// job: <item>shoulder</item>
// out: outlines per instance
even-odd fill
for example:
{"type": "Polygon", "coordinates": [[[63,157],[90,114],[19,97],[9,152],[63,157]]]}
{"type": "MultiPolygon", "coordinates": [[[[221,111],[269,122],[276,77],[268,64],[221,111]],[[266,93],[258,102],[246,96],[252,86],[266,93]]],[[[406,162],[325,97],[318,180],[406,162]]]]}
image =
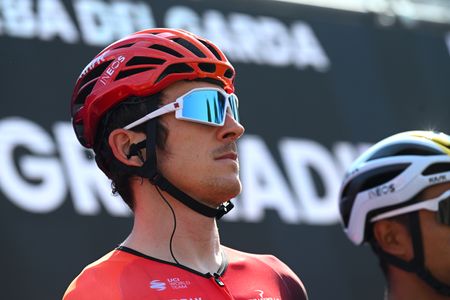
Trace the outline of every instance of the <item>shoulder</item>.
{"type": "Polygon", "coordinates": [[[275,271],[279,272],[290,273],[296,276],[290,268],[279,259],[273,255],[269,254],[257,254],[245,252],[233,249],[226,247],[222,247],[224,249],[230,264],[237,263],[244,263],[253,267],[260,268],[266,268],[275,271]]]}
{"type": "Polygon", "coordinates": [[[297,300],[307,299],[307,295],[305,287],[300,279],[288,266],[274,255],[266,254],[254,254],[240,251],[226,247],[224,247],[225,252],[229,261],[229,268],[242,270],[247,269],[253,274],[260,274],[267,280],[277,281],[285,292],[285,297],[282,299],[299,299],[297,300]]]}
{"type": "Polygon", "coordinates": [[[125,268],[133,261],[134,257],[122,251],[113,250],[101,258],[85,267],[82,271],[71,283],[65,293],[63,299],[68,300],[77,299],[77,300],[100,299],[116,299],[118,295],[116,290],[118,285],[116,284],[125,268]]]}

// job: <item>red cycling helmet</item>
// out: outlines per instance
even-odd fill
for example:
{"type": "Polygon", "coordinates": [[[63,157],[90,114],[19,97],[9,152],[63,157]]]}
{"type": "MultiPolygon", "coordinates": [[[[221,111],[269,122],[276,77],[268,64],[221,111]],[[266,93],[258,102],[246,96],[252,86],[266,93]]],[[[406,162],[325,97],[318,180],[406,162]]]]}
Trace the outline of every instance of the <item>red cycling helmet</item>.
{"type": "Polygon", "coordinates": [[[223,83],[225,91],[229,93],[234,91],[233,83],[235,75],[234,69],[225,56],[214,44],[209,41],[184,30],[177,29],[157,28],[137,32],[110,45],[102,51],[87,65],[78,78],[72,97],[71,106],[71,112],[73,125],[77,138],[82,145],[88,148],[93,147],[98,124],[106,112],[119,103],[131,96],[145,96],[157,93],[173,83],[182,80],[193,80],[199,78],[209,78],[218,80],[223,83]]]}

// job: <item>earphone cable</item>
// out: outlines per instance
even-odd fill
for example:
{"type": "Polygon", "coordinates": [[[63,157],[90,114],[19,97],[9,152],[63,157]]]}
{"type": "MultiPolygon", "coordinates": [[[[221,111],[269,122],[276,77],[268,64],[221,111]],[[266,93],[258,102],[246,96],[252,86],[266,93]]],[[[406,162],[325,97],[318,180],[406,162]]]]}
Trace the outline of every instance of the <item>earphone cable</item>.
{"type": "Polygon", "coordinates": [[[158,186],[155,185],[156,190],[157,190],[161,197],[171,210],[174,222],[174,225],[172,233],[170,239],[170,245],[169,243],[170,251],[171,255],[174,261],[179,265],[181,265],[175,257],[173,251],[173,247],[172,247],[174,235],[176,230],[177,225],[176,220],[176,216],[174,210],[170,204],[163,195],[158,186]]]}

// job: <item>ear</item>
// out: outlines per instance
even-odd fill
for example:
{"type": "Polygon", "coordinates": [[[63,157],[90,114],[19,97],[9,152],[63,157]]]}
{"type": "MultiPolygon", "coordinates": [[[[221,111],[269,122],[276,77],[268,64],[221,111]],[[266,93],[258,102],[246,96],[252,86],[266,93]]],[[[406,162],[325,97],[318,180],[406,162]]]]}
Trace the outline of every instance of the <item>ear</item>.
{"type": "Polygon", "coordinates": [[[142,162],[137,156],[133,156],[129,158],[127,156],[130,150],[130,146],[139,142],[143,140],[146,136],[142,133],[139,133],[119,128],[112,131],[109,136],[108,141],[110,147],[116,159],[125,164],[131,166],[142,166],[142,162]]]}
{"type": "Polygon", "coordinates": [[[398,257],[404,260],[408,261],[413,258],[414,253],[410,234],[408,228],[402,224],[393,220],[385,219],[376,222],[373,226],[373,230],[374,236],[378,244],[381,248],[385,252],[398,257]]]}

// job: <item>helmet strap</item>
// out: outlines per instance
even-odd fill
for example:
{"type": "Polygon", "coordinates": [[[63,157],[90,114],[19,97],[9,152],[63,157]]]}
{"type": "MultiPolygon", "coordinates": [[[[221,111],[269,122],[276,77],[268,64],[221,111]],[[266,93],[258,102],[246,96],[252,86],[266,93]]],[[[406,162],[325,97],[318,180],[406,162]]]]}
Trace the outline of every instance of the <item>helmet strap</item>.
{"type": "Polygon", "coordinates": [[[156,119],[152,119],[147,122],[146,129],[146,140],[136,144],[132,144],[130,147],[129,157],[134,156],[138,156],[143,162],[141,150],[146,147],[146,159],[141,167],[133,168],[136,174],[149,180],[152,184],[157,186],[191,209],[204,216],[219,219],[233,208],[235,206],[230,200],[220,205],[219,208],[212,208],[194,199],[179,189],[170,182],[161,174],[157,171],[157,160],[156,153],[157,123],[156,119]]]}
{"type": "Polygon", "coordinates": [[[410,261],[406,261],[399,258],[382,250],[378,243],[374,243],[373,248],[378,255],[389,263],[407,272],[415,273],[438,293],[445,296],[450,296],[450,287],[433,276],[431,272],[426,268],[425,263],[421,230],[420,227],[420,221],[418,211],[416,211],[409,214],[409,229],[413,244],[414,256],[410,261]]]}

